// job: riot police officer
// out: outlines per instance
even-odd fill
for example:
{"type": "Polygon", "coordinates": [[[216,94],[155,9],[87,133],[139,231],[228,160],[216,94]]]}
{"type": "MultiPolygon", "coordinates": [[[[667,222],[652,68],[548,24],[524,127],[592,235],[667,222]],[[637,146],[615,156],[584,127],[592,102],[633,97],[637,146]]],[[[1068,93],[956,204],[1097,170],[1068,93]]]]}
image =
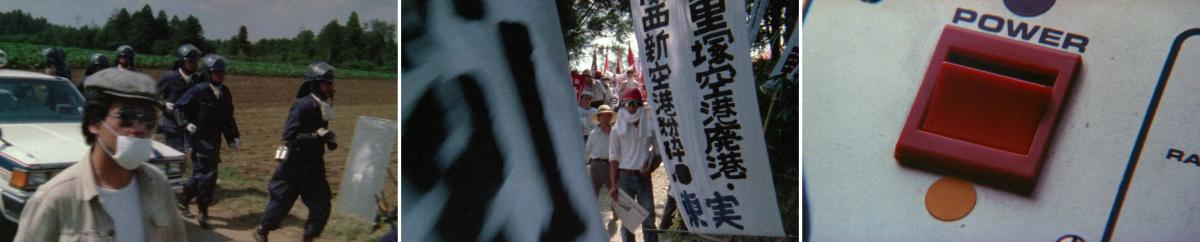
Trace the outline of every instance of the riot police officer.
{"type": "Polygon", "coordinates": [[[134,67],[134,63],[135,51],[131,46],[127,45],[121,45],[116,50],[117,54],[116,67],[122,69],[132,70],[136,70],[134,67]]]}
{"type": "Polygon", "coordinates": [[[108,57],[103,54],[99,53],[93,53],[89,59],[89,64],[85,71],[85,75],[80,81],[77,87],[81,91],[83,87],[88,78],[93,74],[99,71],[111,67],[108,57]]]}
{"type": "Polygon", "coordinates": [[[321,234],[330,214],[330,206],[331,192],[325,176],[324,154],[326,149],[333,150],[337,149],[337,142],[333,131],[328,128],[333,115],[333,85],[335,68],[324,62],[319,61],[309,65],[306,71],[305,79],[290,110],[284,126],[282,141],[287,147],[289,153],[283,161],[278,164],[268,185],[269,194],[267,208],[260,225],[256,230],[255,237],[257,241],[267,241],[268,231],[278,228],[281,221],[289,212],[296,199],[300,197],[309,210],[309,216],[305,226],[304,241],[310,241],[321,234]]]}
{"type": "Polygon", "coordinates": [[[69,80],[71,79],[71,73],[66,58],[66,54],[62,49],[54,47],[51,47],[42,49],[42,54],[45,59],[44,66],[46,74],[54,75],[65,78],[69,80]]]}
{"type": "Polygon", "coordinates": [[[219,155],[222,135],[228,143],[230,149],[236,151],[240,143],[240,136],[234,115],[234,109],[232,95],[228,87],[224,85],[226,63],[223,57],[210,53],[202,59],[199,66],[200,76],[204,83],[193,84],[173,105],[182,112],[187,123],[184,128],[190,135],[191,155],[193,167],[191,179],[184,185],[184,190],[178,202],[178,206],[184,214],[189,213],[187,204],[195,197],[199,214],[198,223],[203,228],[208,229],[208,208],[213,196],[217,179],[217,165],[221,160],[219,155]]]}
{"type": "MultiPolygon", "coordinates": [[[[159,131],[165,135],[165,143],[175,149],[186,152],[188,147],[185,144],[185,135],[186,131],[184,126],[179,124],[184,123],[181,113],[175,108],[175,104],[178,100],[192,85],[196,83],[194,74],[197,69],[198,61],[201,56],[201,50],[190,44],[183,44],[176,49],[175,53],[176,57],[175,66],[175,70],[166,72],[158,81],[157,88],[165,103],[166,111],[159,131]]],[[[190,217],[188,213],[184,213],[185,217],[190,217]]]]}
{"type": "MultiPolygon", "coordinates": [[[[71,74],[67,64],[66,55],[62,49],[54,47],[42,49],[42,54],[44,57],[44,61],[43,65],[46,74],[66,78],[67,80],[71,80],[71,74]]],[[[49,95],[44,98],[44,105],[51,110],[59,111],[62,104],[70,104],[72,99],[66,92],[60,91],[49,92],[49,95]]]]}

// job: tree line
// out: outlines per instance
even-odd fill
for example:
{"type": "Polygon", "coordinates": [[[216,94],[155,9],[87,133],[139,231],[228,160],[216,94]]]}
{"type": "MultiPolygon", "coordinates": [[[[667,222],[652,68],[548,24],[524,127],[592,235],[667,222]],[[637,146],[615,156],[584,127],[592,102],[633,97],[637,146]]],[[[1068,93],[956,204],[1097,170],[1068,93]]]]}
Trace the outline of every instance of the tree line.
{"type": "Polygon", "coordinates": [[[123,8],[113,13],[102,26],[87,25],[79,27],[57,25],[18,9],[0,13],[0,37],[0,41],[78,48],[115,50],[117,46],[128,44],[141,54],[172,55],[174,49],[183,43],[191,43],[206,53],[217,53],[230,58],[254,61],[299,64],[307,64],[315,60],[324,60],[340,68],[379,71],[395,71],[396,61],[396,25],[380,20],[361,22],[356,12],[352,12],[344,24],[339,23],[337,19],[332,20],[317,32],[302,30],[293,38],[266,38],[253,42],[249,41],[249,32],[245,26],[240,26],[238,33],[226,39],[206,38],[199,19],[191,15],[182,18],[176,15],[169,16],[161,9],[156,14],[148,4],[132,14],[123,8]]]}
{"type": "MultiPolygon", "coordinates": [[[[615,38],[618,43],[629,43],[635,40],[625,40],[625,36],[634,31],[633,27],[630,1],[590,0],[557,0],[556,5],[559,15],[559,22],[568,54],[568,59],[574,61],[589,61],[593,53],[589,53],[585,50],[596,46],[590,43],[593,39],[609,37],[615,38]]],[[[762,3],[767,5],[760,24],[756,25],[761,29],[752,39],[751,48],[769,48],[771,55],[770,60],[776,60],[785,54],[783,48],[787,38],[796,27],[800,11],[799,4],[790,0],[768,0],[762,3]]],[[[753,4],[759,1],[747,0],[745,10],[748,15],[753,14],[753,4]]],[[[728,20],[730,24],[740,22],[733,20],[728,20]]]]}

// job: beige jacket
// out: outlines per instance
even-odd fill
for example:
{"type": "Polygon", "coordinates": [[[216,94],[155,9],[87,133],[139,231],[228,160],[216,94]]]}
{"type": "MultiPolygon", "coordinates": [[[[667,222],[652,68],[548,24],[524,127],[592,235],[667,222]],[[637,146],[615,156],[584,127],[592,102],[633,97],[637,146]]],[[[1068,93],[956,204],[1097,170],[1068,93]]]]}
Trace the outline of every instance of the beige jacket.
{"type": "MultiPolygon", "coordinates": [[[[90,156],[86,156],[66,169],[41,186],[28,201],[21,215],[14,241],[114,241],[115,229],[112,219],[100,202],[96,180],[92,171],[90,156]]],[[[143,165],[134,171],[136,180],[140,188],[140,195],[143,207],[143,219],[146,235],[145,241],[186,241],[184,223],[175,210],[173,192],[165,175],[152,165],[143,165]]]]}

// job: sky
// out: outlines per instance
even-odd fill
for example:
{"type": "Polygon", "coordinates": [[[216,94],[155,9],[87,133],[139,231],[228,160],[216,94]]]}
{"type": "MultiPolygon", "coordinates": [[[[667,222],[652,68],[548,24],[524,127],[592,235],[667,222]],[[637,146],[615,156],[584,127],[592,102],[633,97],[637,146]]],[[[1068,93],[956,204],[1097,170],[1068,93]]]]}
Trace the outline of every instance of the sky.
{"type": "Polygon", "coordinates": [[[236,34],[240,26],[245,25],[251,42],[264,38],[291,38],[304,29],[317,32],[331,20],[337,19],[344,26],[352,11],[356,11],[363,25],[371,19],[379,19],[397,26],[397,1],[393,0],[195,0],[191,1],[175,0],[159,0],[155,1],[139,0],[0,0],[0,11],[5,12],[18,9],[36,16],[46,18],[49,23],[76,27],[87,25],[102,26],[111,15],[123,8],[132,13],[140,10],[145,4],[149,4],[156,16],[161,9],[169,16],[176,15],[183,19],[188,15],[197,16],[204,28],[204,37],[211,39],[228,39],[236,34]]]}

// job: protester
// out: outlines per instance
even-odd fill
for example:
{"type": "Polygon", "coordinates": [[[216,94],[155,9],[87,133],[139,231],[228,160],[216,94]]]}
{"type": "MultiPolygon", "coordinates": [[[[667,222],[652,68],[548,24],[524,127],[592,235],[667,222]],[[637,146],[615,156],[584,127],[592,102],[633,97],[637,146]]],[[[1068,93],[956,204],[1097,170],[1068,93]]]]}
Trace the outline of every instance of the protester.
{"type": "Polygon", "coordinates": [[[590,116],[597,111],[596,109],[590,106],[595,96],[591,91],[585,90],[580,95],[577,105],[580,126],[585,142],[590,134],[597,127],[594,123],[590,121],[590,116]]]}
{"type": "MultiPolygon", "coordinates": [[[[658,163],[652,162],[652,157],[657,156],[650,152],[655,145],[654,139],[652,114],[644,104],[641,91],[637,89],[626,89],[620,96],[623,105],[616,117],[616,123],[612,130],[609,147],[610,167],[610,177],[616,178],[610,184],[610,195],[615,202],[619,198],[617,188],[630,195],[641,206],[650,212],[642,222],[644,241],[657,241],[657,234],[645,231],[645,229],[655,229],[654,222],[655,218],[652,186],[650,174],[656,168],[658,163]]],[[[634,241],[634,234],[627,229],[622,228],[622,236],[624,241],[634,241]]],[[[637,222],[639,221],[622,221],[624,223],[637,222]]]]}
{"type": "Polygon", "coordinates": [[[590,115],[589,121],[598,126],[591,131],[586,142],[585,155],[587,159],[593,187],[594,193],[598,193],[602,187],[611,183],[609,174],[610,164],[609,148],[610,134],[615,114],[608,105],[601,105],[596,112],[590,115]]]}

